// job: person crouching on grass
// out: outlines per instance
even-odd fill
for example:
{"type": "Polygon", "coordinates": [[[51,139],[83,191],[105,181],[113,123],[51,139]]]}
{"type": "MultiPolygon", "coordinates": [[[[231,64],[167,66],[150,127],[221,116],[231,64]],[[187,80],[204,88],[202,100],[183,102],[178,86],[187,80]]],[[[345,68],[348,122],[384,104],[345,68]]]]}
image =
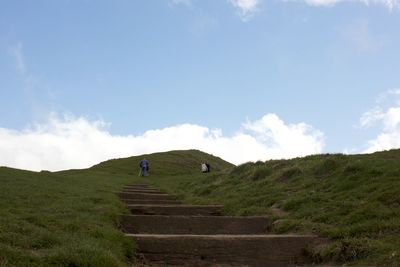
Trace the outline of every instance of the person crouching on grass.
{"type": "Polygon", "coordinates": [[[139,176],[148,176],[149,167],[149,163],[145,157],[144,159],[140,161],[139,165],[140,169],[139,176]]]}

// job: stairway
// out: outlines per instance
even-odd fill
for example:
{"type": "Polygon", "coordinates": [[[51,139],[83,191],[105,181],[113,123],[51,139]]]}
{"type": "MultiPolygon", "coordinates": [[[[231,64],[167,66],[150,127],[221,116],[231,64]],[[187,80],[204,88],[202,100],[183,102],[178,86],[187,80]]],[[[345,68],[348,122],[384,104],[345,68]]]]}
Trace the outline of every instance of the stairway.
{"type": "Polygon", "coordinates": [[[268,218],[260,216],[250,217],[240,217],[222,216],[222,205],[188,205],[180,203],[173,197],[145,184],[133,184],[125,187],[118,195],[124,201],[132,214],[123,216],[122,225],[123,230],[138,244],[139,252],[150,266],[178,265],[183,266],[269,266],[273,267],[286,266],[302,266],[308,262],[304,254],[304,249],[309,246],[315,246],[326,241],[313,235],[278,235],[268,234],[267,227],[268,218]]]}

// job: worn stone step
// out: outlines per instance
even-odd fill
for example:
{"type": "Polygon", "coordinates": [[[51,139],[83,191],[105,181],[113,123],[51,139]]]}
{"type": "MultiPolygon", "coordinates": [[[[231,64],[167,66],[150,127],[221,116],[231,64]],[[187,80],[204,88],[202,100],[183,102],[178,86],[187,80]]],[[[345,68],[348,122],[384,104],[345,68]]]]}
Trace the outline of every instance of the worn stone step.
{"type": "Polygon", "coordinates": [[[122,192],[131,193],[149,193],[160,194],[164,194],[166,193],[157,189],[123,189],[122,192]]]}
{"type": "Polygon", "coordinates": [[[149,191],[149,189],[153,190],[156,188],[128,188],[124,187],[122,190],[122,191],[137,190],[145,191],[149,191]]]}
{"type": "Polygon", "coordinates": [[[168,194],[163,194],[145,193],[133,193],[121,192],[116,194],[123,199],[133,199],[152,200],[174,200],[174,197],[168,194]]]}
{"type": "Polygon", "coordinates": [[[175,205],[156,204],[152,205],[148,204],[131,204],[126,206],[130,210],[132,214],[141,215],[221,215],[223,206],[219,205],[185,205],[181,204],[175,205]]]}
{"type": "Polygon", "coordinates": [[[138,234],[126,234],[130,237],[135,240],[142,255],[153,264],[169,265],[192,266],[228,265],[231,266],[264,266],[268,267],[295,266],[307,263],[307,259],[304,252],[307,247],[314,246],[324,242],[326,240],[310,235],[301,236],[295,235],[160,235],[138,234]]]}
{"type": "Polygon", "coordinates": [[[134,199],[122,199],[123,202],[127,204],[143,204],[154,205],[161,204],[168,205],[173,204],[177,205],[182,203],[176,200],[152,200],[134,199]]]}
{"type": "Polygon", "coordinates": [[[123,187],[122,190],[154,190],[157,188],[143,187],[123,187]]]}
{"type": "Polygon", "coordinates": [[[148,184],[141,183],[143,184],[136,184],[126,185],[123,187],[134,188],[149,188],[150,185],[148,184]]]}
{"type": "Polygon", "coordinates": [[[199,235],[222,234],[267,234],[267,218],[258,216],[256,217],[241,217],[219,216],[181,216],[147,215],[124,215],[122,218],[122,227],[124,231],[128,233],[145,234],[188,234],[199,235]]]}

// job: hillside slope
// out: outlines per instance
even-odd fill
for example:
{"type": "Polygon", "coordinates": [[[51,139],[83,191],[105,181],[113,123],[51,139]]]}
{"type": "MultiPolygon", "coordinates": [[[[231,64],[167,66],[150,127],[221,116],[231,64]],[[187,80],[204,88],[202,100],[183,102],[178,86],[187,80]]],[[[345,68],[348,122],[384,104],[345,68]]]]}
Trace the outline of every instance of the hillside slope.
{"type": "Polygon", "coordinates": [[[107,161],[85,170],[72,170],[54,173],[46,172],[39,173],[0,167],[0,266],[105,266],[124,266],[126,262],[134,260],[133,245],[118,228],[120,215],[128,212],[115,194],[126,184],[146,181],[172,194],[177,194],[180,199],[189,203],[224,204],[226,214],[247,215],[267,214],[271,217],[270,230],[277,233],[299,232],[304,233],[312,232],[331,239],[333,243],[308,253],[317,261],[331,261],[382,266],[400,266],[400,149],[366,155],[319,155],[289,160],[276,160],[244,164],[236,167],[220,159],[196,150],[167,152],[107,161]],[[144,156],[150,161],[150,177],[138,177],[138,163],[144,156]],[[212,167],[212,173],[200,174],[200,162],[208,161],[212,167]]]}
{"type": "MultiPolygon", "coordinates": [[[[138,162],[142,157],[127,158],[107,161],[88,169],[57,172],[34,172],[0,167],[0,266],[125,266],[127,261],[134,261],[134,245],[118,228],[120,221],[120,215],[128,212],[115,193],[120,191],[124,185],[141,180],[138,176],[138,162]]],[[[150,176],[145,180],[154,179],[158,176],[169,177],[173,181],[173,175],[184,174],[188,176],[199,171],[201,161],[208,161],[216,170],[231,167],[232,165],[220,159],[196,150],[176,151],[146,155],[150,162],[150,176]]]]}
{"type": "Polygon", "coordinates": [[[176,150],[178,151],[163,152],[125,158],[106,161],[92,167],[91,170],[101,171],[121,174],[138,175],[138,164],[141,159],[146,158],[150,164],[150,170],[151,176],[155,176],[188,175],[198,173],[200,170],[200,164],[203,162],[208,162],[214,171],[218,171],[233,167],[233,165],[220,158],[214,156],[197,150],[176,150]]]}
{"type": "Polygon", "coordinates": [[[208,204],[225,204],[227,214],[246,215],[268,214],[272,217],[270,229],[277,233],[300,232],[312,232],[331,239],[331,245],[308,252],[317,261],[334,261],[342,263],[373,264],[380,266],[400,266],[400,149],[366,155],[319,155],[289,160],[273,160],[265,162],[247,163],[223,172],[206,174],[195,174],[189,178],[184,176],[175,176],[173,180],[167,177],[152,180],[154,184],[180,196],[185,202],[208,204]]]}

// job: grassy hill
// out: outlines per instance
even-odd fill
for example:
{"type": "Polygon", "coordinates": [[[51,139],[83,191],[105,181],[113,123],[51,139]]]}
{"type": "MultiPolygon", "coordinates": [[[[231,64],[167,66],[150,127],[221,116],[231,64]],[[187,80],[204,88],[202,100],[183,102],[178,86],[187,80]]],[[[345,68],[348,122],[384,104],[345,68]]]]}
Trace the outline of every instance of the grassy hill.
{"type": "Polygon", "coordinates": [[[400,149],[366,155],[319,155],[289,160],[273,160],[265,162],[248,163],[217,173],[199,174],[188,177],[184,176],[153,180],[154,184],[180,196],[184,201],[192,203],[216,203],[225,204],[227,214],[244,215],[268,214],[272,218],[269,227],[272,232],[279,233],[299,232],[304,233],[314,233],[330,238],[333,243],[309,252],[316,262],[323,261],[384,266],[400,266],[400,149]]]}
{"type": "MultiPolygon", "coordinates": [[[[130,239],[125,238],[122,232],[118,229],[120,214],[128,212],[114,193],[120,191],[123,185],[132,183],[139,180],[138,173],[138,162],[143,157],[132,157],[104,162],[89,169],[57,172],[33,172],[2,167],[0,169],[0,266],[122,266],[134,260],[134,246],[130,239]]],[[[177,174],[191,174],[197,172],[202,161],[209,161],[217,170],[232,166],[222,160],[199,151],[191,150],[189,151],[176,151],[146,155],[150,162],[151,177],[161,176],[166,177],[173,177],[177,174]]]]}
{"type": "Polygon", "coordinates": [[[199,173],[201,162],[209,162],[212,166],[213,170],[218,171],[228,168],[233,167],[233,165],[219,158],[197,150],[182,150],[178,151],[174,151],[157,153],[127,158],[110,160],[99,164],[92,167],[91,170],[101,171],[116,174],[125,174],[138,176],[139,168],[139,161],[145,157],[150,163],[150,171],[153,177],[165,177],[180,175],[184,175],[189,176],[193,174],[199,173]]]}
{"type": "Polygon", "coordinates": [[[269,227],[272,232],[279,233],[299,232],[304,233],[312,232],[330,238],[333,242],[308,253],[317,261],[330,261],[383,266],[400,266],[400,149],[367,155],[319,155],[289,160],[277,160],[244,164],[236,167],[220,159],[196,150],[167,152],[107,161],[88,169],[57,172],[32,172],[0,167],[0,266],[123,266],[128,262],[134,261],[134,245],[118,230],[119,215],[128,211],[113,193],[121,190],[123,185],[145,180],[171,193],[177,194],[186,203],[215,203],[224,204],[226,214],[246,215],[266,214],[271,217],[269,227]],[[138,178],[138,163],[144,156],[150,161],[150,177],[138,178]],[[200,173],[200,162],[209,161],[213,172],[205,174],[200,173]]]}

